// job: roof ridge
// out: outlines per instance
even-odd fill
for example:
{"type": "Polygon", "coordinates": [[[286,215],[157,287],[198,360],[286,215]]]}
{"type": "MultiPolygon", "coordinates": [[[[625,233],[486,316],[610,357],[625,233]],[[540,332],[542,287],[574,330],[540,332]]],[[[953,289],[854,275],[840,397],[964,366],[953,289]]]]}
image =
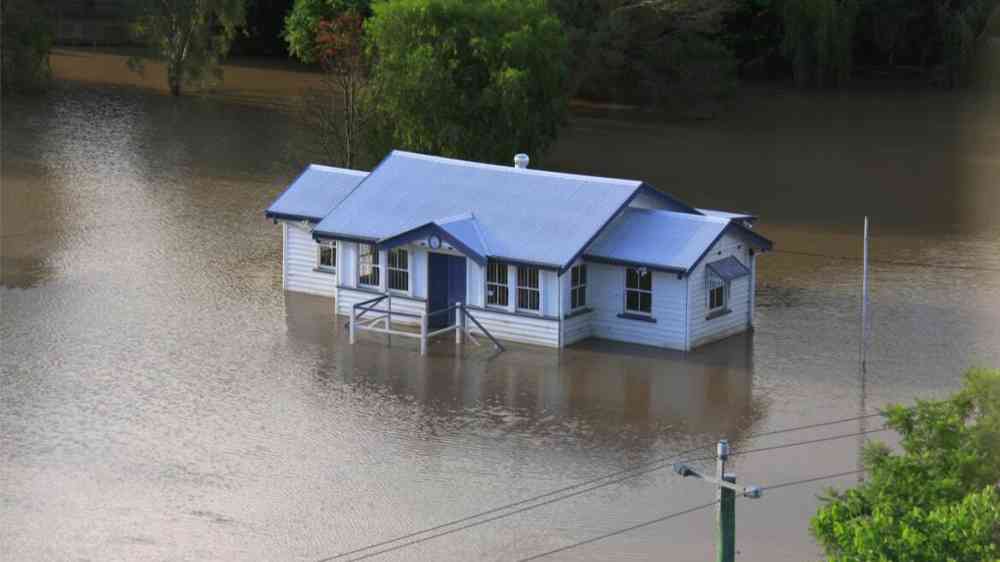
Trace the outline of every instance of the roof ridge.
{"type": "Polygon", "coordinates": [[[641,180],[606,177],[529,168],[517,168],[510,166],[470,161],[439,156],[399,150],[394,150],[389,155],[396,154],[402,157],[443,162],[454,165],[495,170],[507,173],[517,173],[540,176],[571,178],[594,183],[615,184],[625,187],[635,187],[629,184],[642,185],[641,180]]]}
{"type": "Polygon", "coordinates": [[[654,209],[648,208],[628,207],[625,211],[633,213],[656,214],[674,216],[690,220],[721,223],[729,223],[732,219],[718,216],[700,215],[669,210],[670,209],[654,209]]]}

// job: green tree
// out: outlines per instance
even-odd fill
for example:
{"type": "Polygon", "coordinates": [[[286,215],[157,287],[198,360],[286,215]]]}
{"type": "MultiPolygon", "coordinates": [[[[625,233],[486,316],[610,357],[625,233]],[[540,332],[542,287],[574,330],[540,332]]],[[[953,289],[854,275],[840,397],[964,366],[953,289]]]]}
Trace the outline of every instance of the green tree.
{"type": "Polygon", "coordinates": [[[29,90],[41,88],[47,81],[50,75],[49,56],[53,39],[53,31],[51,27],[51,18],[44,4],[33,0],[3,0],[0,4],[0,24],[2,40],[0,74],[2,81],[2,90],[29,90]]]}
{"type": "Polygon", "coordinates": [[[903,454],[895,454],[884,444],[870,444],[863,457],[870,475],[864,484],[844,492],[830,491],[812,523],[812,531],[833,562],[873,561],[952,562],[979,562],[1000,560],[1000,426],[1000,371],[973,370],[967,373],[964,389],[948,400],[922,401],[912,408],[892,407],[887,410],[888,425],[900,433],[903,454]]]}
{"type": "Polygon", "coordinates": [[[565,114],[568,81],[566,36],[557,18],[548,12],[545,0],[495,0],[479,2],[460,0],[396,0],[374,5],[366,29],[374,58],[372,85],[378,96],[379,123],[387,145],[455,157],[507,163],[515,152],[542,153],[553,143],[565,114]]]}
{"type": "Polygon", "coordinates": [[[149,48],[145,53],[130,58],[129,67],[135,71],[142,73],[144,59],[149,58],[165,62],[168,86],[172,95],[180,95],[184,86],[203,84],[213,79],[220,80],[222,76],[221,61],[226,55],[234,38],[245,24],[246,12],[246,0],[142,0],[137,3],[137,13],[132,33],[149,48]]]}
{"type": "Polygon", "coordinates": [[[322,62],[317,47],[317,37],[322,21],[331,22],[341,15],[351,11],[360,15],[364,18],[371,14],[371,0],[295,0],[292,9],[285,18],[283,35],[291,55],[305,63],[313,63],[322,62]]]}

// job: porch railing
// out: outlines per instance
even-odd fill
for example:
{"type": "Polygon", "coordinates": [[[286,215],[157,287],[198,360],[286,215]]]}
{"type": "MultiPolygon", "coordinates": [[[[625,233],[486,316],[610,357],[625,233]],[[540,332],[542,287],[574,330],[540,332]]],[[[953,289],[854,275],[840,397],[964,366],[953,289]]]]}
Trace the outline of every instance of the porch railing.
{"type": "Polygon", "coordinates": [[[349,342],[354,345],[358,330],[419,339],[421,355],[426,355],[428,339],[455,330],[457,344],[462,344],[464,336],[477,345],[479,344],[471,330],[471,326],[466,320],[471,320],[478,330],[491,341],[499,352],[505,349],[495,337],[473,316],[464,303],[458,302],[448,307],[424,314],[406,313],[392,310],[392,295],[387,294],[354,304],[351,309],[350,319],[347,325],[349,332],[349,342]],[[400,318],[417,318],[421,327],[419,333],[395,329],[391,326],[393,316],[400,318]],[[431,332],[428,327],[429,318],[456,310],[454,323],[431,332]],[[380,315],[361,321],[368,312],[380,313],[380,315]],[[377,306],[385,301],[385,309],[377,306]]]}

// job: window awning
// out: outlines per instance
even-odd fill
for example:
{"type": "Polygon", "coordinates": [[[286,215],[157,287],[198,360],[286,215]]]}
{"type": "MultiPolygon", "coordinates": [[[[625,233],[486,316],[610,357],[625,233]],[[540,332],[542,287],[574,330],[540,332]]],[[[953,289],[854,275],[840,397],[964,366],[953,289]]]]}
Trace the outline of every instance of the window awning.
{"type": "Polygon", "coordinates": [[[723,259],[706,264],[706,267],[727,282],[750,274],[750,270],[735,257],[730,256],[723,259]]]}

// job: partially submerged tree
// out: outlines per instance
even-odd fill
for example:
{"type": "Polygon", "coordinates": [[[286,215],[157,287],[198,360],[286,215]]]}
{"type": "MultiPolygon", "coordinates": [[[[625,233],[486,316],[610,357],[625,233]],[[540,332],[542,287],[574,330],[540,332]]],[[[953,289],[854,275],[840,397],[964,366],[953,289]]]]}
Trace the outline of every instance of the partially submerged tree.
{"type": "Polygon", "coordinates": [[[889,426],[901,434],[903,454],[895,454],[883,444],[870,444],[863,457],[869,473],[866,483],[845,492],[830,491],[823,506],[812,520],[812,531],[833,562],[906,560],[912,562],[977,562],[1000,560],[1000,433],[1000,371],[974,370],[967,374],[965,388],[951,399],[937,401],[921,401],[913,408],[891,407],[887,412],[889,426]]]}
{"type": "Polygon", "coordinates": [[[0,79],[2,79],[2,90],[32,90],[43,87],[50,76],[49,57],[53,39],[50,14],[44,4],[33,0],[1,0],[0,5],[0,35],[2,42],[0,49],[0,79]]]}
{"type": "Polygon", "coordinates": [[[372,99],[368,83],[369,66],[364,44],[363,21],[361,14],[352,10],[339,15],[331,21],[324,20],[319,23],[314,51],[324,70],[323,87],[307,92],[303,99],[306,121],[319,138],[321,157],[336,165],[353,168],[370,163],[368,148],[372,109],[371,105],[372,99]]]}
{"type": "Polygon", "coordinates": [[[222,76],[221,63],[236,35],[245,24],[246,10],[245,0],[142,0],[136,6],[138,10],[133,28],[134,36],[145,44],[148,50],[141,55],[130,58],[129,67],[133,70],[142,73],[145,58],[162,61],[166,66],[167,80],[171,94],[180,95],[184,86],[200,85],[212,80],[220,80],[222,76]]]}
{"type": "Polygon", "coordinates": [[[339,17],[349,12],[355,13],[366,19],[371,12],[371,0],[295,0],[291,10],[285,18],[283,35],[290,54],[302,62],[309,64],[322,62],[318,44],[318,36],[321,31],[321,25],[335,21],[339,17]]]}
{"type": "Polygon", "coordinates": [[[554,140],[565,114],[567,83],[567,41],[558,19],[549,12],[544,0],[494,0],[487,2],[470,2],[463,0],[399,0],[376,4],[366,26],[375,59],[372,80],[379,97],[379,128],[388,135],[386,142],[392,146],[453,157],[507,163],[515,152],[543,153],[554,140]]]}

